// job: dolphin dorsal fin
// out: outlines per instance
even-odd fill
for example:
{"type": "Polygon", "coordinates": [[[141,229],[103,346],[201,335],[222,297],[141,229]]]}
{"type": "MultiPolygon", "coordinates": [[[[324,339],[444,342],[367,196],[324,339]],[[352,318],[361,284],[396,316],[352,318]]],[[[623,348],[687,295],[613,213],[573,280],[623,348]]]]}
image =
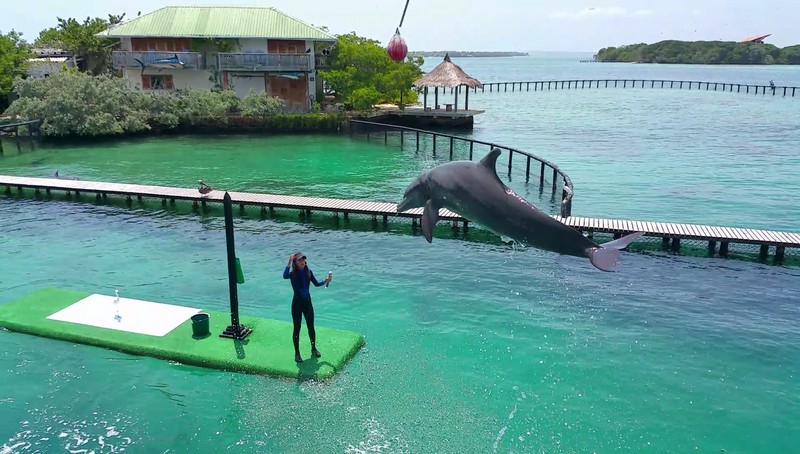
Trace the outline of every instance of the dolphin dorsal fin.
{"type": "Polygon", "coordinates": [[[500,149],[495,147],[491,149],[489,153],[483,158],[481,160],[479,164],[486,167],[495,172],[496,166],[496,162],[501,153],[500,149]]]}
{"type": "Polygon", "coordinates": [[[481,159],[479,165],[484,167],[493,174],[496,180],[502,187],[507,187],[502,181],[497,174],[496,169],[496,162],[501,153],[501,150],[495,147],[485,156],[485,157],[481,159]]]}

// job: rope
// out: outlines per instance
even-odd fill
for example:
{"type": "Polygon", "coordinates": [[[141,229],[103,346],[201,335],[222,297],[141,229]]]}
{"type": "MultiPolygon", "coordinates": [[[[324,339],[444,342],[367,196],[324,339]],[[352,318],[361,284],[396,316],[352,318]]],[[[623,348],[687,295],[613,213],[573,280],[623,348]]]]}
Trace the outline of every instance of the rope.
{"type": "Polygon", "coordinates": [[[398,27],[398,31],[399,33],[399,28],[401,28],[403,24],[404,19],[408,5],[410,0],[406,0],[406,2],[401,19],[400,23],[398,27]]]}

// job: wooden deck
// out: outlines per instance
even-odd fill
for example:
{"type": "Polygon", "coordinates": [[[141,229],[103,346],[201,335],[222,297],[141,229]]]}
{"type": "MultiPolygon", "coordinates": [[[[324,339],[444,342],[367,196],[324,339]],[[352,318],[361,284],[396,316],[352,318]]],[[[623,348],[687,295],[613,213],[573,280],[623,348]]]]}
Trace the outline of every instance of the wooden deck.
{"type": "Polygon", "coordinates": [[[394,124],[409,127],[424,127],[428,128],[437,127],[472,128],[474,124],[474,117],[485,112],[484,110],[469,109],[447,110],[443,108],[436,109],[432,108],[406,107],[403,111],[398,108],[381,109],[370,113],[364,118],[370,121],[376,121],[389,124],[394,124]]]}
{"type": "Polygon", "coordinates": [[[444,108],[435,109],[430,107],[426,109],[418,107],[407,107],[401,111],[399,108],[391,108],[381,109],[371,113],[367,116],[368,118],[385,116],[386,115],[409,116],[437,117],[448,118],[459,118],[472,116],[485,113],[485,110],[467,109],[449,110],[449,111],[444,108]]]}
{"type": "MultiPolygon", "coordinates": [[[[760,256],[765,258],[773,246],[776,261],[783,260],[786,248],[800,248],[800,233],[730,227],[598,218],[552,216],[558,220],[587,234],[608,233],[618,237],[627,233],[645,231],[647,236],[661,238],[663,246],[678,250],[681,240],[698,240],[708,243],[709,252],[715,253],[718,242],[720,256],[727,256],[729,244],[735,243],[760,245],[760,256]]],[[[205,204],[209,202],[222,203],[224,192],[216,190],[202,196],[196,188],[186,188],[61,179],[8,176],[0,175],[0,185],[5,187],[7,193],[25,188],[32,189],[38,193],[56,191],[72,193],[78,198],[82,194],[93,194],[97,199],[113,195],[125,197],[130,202],[134,196],[140,200],[144,198],[161,199],[163,205],[179,200],[191,201],[197,204],[205,204]]],[[[296,209],[307,212],[316,211],[330,212],[336,215],[361,214],[382,217],[385,223],[390,217],[411,218],[414,227],[422,215],[423,208],[415,208],[398,214],[397,203],[293,196],[258,193],[228,191],[234,203],[242,206],[261,206],[262,210],[278,208],[296,209]]],[[[439,219],[460,223],[466,230],[468,221],[455,213],[442,208],[439,219]]]]}

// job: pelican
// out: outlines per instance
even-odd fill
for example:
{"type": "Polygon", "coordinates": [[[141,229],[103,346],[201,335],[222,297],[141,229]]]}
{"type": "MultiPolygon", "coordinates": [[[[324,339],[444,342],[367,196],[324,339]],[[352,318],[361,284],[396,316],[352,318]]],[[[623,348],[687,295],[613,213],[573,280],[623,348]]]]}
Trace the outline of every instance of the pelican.
{"type": "Polygon", "coordinates": [[[198,180],[199,187],[198,190],[201,194],[207,194],[214,190],[213,189],[213,188],[209,186],[202,180],[198,180]]]}

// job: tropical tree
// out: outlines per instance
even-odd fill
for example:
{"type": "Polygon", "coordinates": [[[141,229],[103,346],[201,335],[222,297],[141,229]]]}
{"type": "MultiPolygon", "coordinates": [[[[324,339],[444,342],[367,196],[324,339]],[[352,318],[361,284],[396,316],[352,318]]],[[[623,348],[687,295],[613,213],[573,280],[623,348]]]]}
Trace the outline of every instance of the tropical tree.
{"type": "Polygon", "coordinates": [[[0,111],[8,106],[8,95],[12,90],[14,78],[24,74],[30,53],[27,43],[21,38],[21,34],[13,30],[4,35],[0,31],[0,111]]]}
{"type": "Polygon", "coordinates": [[[83,57],[85,61],[83,68],[97,75],[111,69],[111,47],[115,41],[110,39],[97,37],[96,34],[114,25],[121,23],[125,15],[121,15],[108,15],[108,19],[87,17],[82,24],[73,18],[64,19],[58,18],[58,26],[42,30],[33,45],[39,47],[51,47],[64,49],[76,56],[83,57]]]}
{"type": "Polygon", "coordinates": [[[366,109],[379,102],[387,102],[398,103],[401,97],[406,100],[415,99],[418,95],[411,87],[412,82],[422,75],[421,67],[424,62],[423,57],[408,57],[405,61],[397,62],[390,59],[385,50],[378,41],[358,36],[354,32],[337,36],[337,41],[326,61],[326,68],[318,72],[329,88],[344,102],[358,109],[366,109]]]}

